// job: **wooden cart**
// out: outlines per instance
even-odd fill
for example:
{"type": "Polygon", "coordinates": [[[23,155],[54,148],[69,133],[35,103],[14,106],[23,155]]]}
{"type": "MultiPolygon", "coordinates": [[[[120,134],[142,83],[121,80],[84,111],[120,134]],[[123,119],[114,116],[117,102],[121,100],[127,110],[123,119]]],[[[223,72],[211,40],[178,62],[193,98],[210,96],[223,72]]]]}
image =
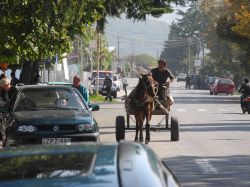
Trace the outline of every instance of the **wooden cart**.
{"type": "MultiPolygon", "coordinates": [[[[178,118],[170,115],[170,103],[168,99],[161,99],[155,98],[155,110],[153,111],[153,115],[155,115],[162,116],[161,120],[156,124],[150,124],[150,130],[155,130],[153,131],[160,130],[169,130],[171,134],[171,141],[179,141],[179,125],[178,118]]],[[[126,117],[126,121],[124,116],[117,116],[116,119],[116,139],[117,141],[124,140],[125,138],[125,131],[128,130],[136,130],[135,119],[133,116],[134,115],[134,111],[130,108],[130,96],[128,96],[125,101],[126,117]]],[[[165,98],[164,96],[160,98],[165,98]]]]}

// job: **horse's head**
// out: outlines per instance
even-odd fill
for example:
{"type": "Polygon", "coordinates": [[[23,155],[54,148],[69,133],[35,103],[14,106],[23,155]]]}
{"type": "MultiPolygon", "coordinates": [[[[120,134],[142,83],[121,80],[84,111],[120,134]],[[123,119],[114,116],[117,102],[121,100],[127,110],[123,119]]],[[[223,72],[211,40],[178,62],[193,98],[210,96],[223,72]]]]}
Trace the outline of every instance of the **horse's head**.
{"type": "Polygon", "coordinates": [[[145,90],[149,96],[154,97],[156,93],[155,94],[155,90],[156,90],[154,81],[153,77],[149,74],[145,75],[142,75],[142,79],[141,77],[139,83],[141,86],[141,88],[145,89],[145,90]]]}

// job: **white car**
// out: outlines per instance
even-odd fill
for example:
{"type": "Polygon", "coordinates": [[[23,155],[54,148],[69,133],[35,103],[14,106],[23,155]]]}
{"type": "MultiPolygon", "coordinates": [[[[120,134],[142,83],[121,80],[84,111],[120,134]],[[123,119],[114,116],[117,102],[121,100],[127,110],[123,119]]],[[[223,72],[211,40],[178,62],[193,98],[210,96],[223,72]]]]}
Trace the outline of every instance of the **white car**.
{"type": "Polygon", "coordinates": [[[113,83],[114,85],[117,89],[117,91],[120,91],[122,86],[121,87],[122,84],[120,78],[118,74],[113,74],[113,83]]]}
{"type": "Polygon", "coordinates": [[[187,76],[187,74],[183,73],[179,73],[177,77],[177,82],[181,81],[185,81],[187,76]]]}

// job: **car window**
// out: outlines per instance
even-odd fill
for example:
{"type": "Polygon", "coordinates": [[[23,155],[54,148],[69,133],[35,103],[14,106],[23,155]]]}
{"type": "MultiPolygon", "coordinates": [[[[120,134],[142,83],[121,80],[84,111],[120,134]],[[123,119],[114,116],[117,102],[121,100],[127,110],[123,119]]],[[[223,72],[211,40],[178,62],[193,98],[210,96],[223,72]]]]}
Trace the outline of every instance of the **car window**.
{"type": "Polygon", "coordinates": [[[219,84],[227,84],[228,85],[233,84],[232,80],[228,79],[220,79],[219,82],[219,84]]]}
{"type": "Polygon", "coordinates": [[[26,110],[30,110],[49,109],[63,109],[61,108],[68,109],[72,108],[75,109],[86,109],[86,107],[82,100],[79,96],[76,91],[72,89],[50,88],[43,87],[38,89],[37,88],[23,89],[19,95],[18,102],[16,105],[16,109],[15,110],[19,111],[26,110]]]}
{"type": "Polygon", "coordinates": [[[80,154],[78,153],[74,153],[70,154],[49,154],[39,155],[25,156],[5,158],[0,158],[0,168],[1,166],[0,175],[0,181],[12,180],[29,179],[33,178],[37,179],[50,178],[60,178],[86,175],[90,173],[93,168],[93,163],[95,160],[95,154],[91,153],[80,154]]]}
{"type": "MultiPolygon", "coordinates": [[[[99,78],[103,78],[104,79],[108,73],[110,79],[111,77],[112,79],[112,73],[108,72],[99,72],[99,78]]],[[[97,72],[92,72],[92,74],[91,78],[93,79],[97,77],[97,72]]]]}

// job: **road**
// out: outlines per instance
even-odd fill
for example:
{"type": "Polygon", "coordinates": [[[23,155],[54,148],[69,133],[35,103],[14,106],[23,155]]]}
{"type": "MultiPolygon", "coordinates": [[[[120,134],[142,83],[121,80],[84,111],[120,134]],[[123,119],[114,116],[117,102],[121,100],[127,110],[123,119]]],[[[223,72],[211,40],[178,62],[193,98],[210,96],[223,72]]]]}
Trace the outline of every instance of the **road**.
{"type": "MultiPolygon", "coordinates": [[[[164,131],[151,132],[151,141],[149,145],[158,155],[158,156],[164,160],[180,182],[184,186],[250,186],[250,115],[243,115],[239,106],[239,96],[228,96],[224,95],[210,96],[208,91],[204,90],[184,90],[184,82],[174,82],[171,86],[171,92],[175,99],[175,103],[171,110],[172,116],[178,116],[181,124],[180,142],[170,142],[170,132],[164,131]]],[[[100,126],[101,136],[101,142],[115,142],[115,118],[119,115],[125,115],[125,112],[123,103],[115,104],[101,104],[101,110],[94,114],[100,126]]],[[[126,131],[126,141],[133,141],[135,133],[134,131],[126,131]]],[[[155,124],[160,121],[160,117],[154,116],[150,124],[155,124]]],[[[137,80],[130,80],[131,87],[136,84],[137,80]]]]}

